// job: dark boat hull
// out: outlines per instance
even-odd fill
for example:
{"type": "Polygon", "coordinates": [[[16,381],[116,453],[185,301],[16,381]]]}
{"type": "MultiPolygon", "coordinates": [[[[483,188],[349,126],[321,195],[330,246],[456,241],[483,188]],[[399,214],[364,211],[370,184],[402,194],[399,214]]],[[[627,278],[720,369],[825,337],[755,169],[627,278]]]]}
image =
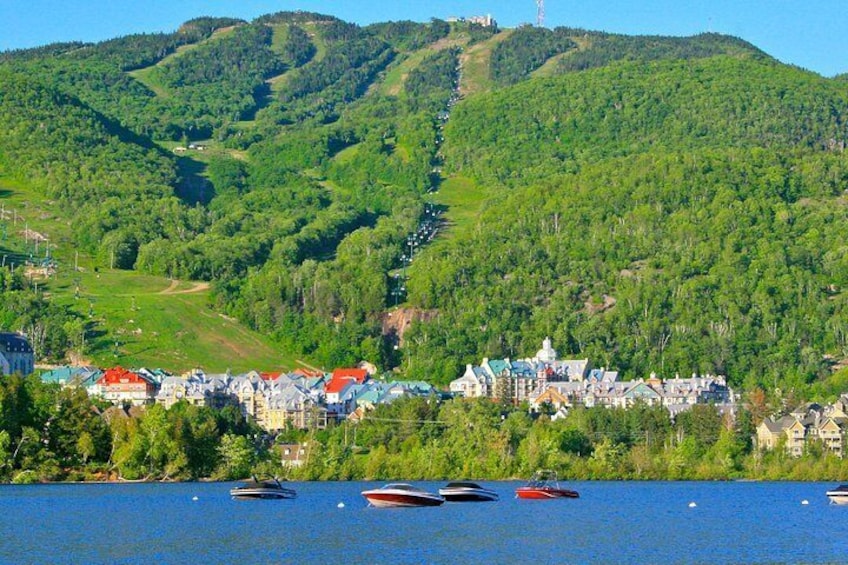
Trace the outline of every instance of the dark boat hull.
{"type": "Polygon", "coordinates": [[[288,489],[260,488],[237,487],[230,490],[230,494],[234,499],[241,500],[259,499],[261,500],[284,499],[291,499],[296,497],[295,491],[288,489]]]}
{"type": "Polygon", "coordinates": [[[439,489],[439,493],[447,502],[485,502],[498,501],[499,497],[497,493],[485,489],[455,488],[443,488],[439,489]]]}

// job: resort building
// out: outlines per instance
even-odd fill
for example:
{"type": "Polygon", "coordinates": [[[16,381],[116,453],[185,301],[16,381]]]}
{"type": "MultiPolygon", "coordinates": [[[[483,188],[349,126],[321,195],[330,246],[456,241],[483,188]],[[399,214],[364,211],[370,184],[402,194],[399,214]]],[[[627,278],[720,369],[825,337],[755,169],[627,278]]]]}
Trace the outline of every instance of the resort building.
{"type": "Polygon", "coordinates": [[[468,364],[462,376],[449,383],[450,391],[456,396],[468,398],[487,397],[516,404],[527,401],[534,412],[545,406],[562,415],[575,406],[592,407],[596,406],[628,408],[637,403],[667,407],[672,417],[696,404],[716,404],[724,411],[734,411],[733,393],[722,376],[705,375],[663,380],[652,373],[647,380],[619,381],[619,373],[602,368],[594,369],[588,359],[559,360],[550,339],[546,337],[535,357],[518,361],[483,359],[479,366],[468,364]]]}
{"type": "Polygon", "coordinates": [[[0,375],[10,375],[16,373],[26,376],[34,372],[34,353],[32,347],[27,338],[23,334],[11,332],[0,332],[0,375]]]}
{"type": "Polygon", "coordinates": [[[94,389],[98,395],[114,404],[119,405],[125,404],[139,406],[153,403],[155,399],[156,389],[155,383],[135,372],[119,367],[115,367],[105,371],[95,384],[94,389]]]}
{"type": "Polygon", "coordinates": [[[754,440],[756,446],[763,450],[772,450],[782,445],[788,454],[794,457],[801,457],[811,442],[818,442],[821,448],[843,458],[846,431],[848,433],[848,394],[843,394],[835,403],[823,407],[816,403],[806,403],[793,410],[788,414],[781,417],[766,417],[757,428],[754,440]]]}

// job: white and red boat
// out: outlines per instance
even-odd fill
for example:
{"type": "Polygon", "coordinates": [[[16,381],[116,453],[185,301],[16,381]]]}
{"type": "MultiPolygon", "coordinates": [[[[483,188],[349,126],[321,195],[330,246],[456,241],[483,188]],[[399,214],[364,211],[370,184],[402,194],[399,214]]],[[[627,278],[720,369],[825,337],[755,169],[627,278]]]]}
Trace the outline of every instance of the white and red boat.
{"type": "Polygon", "coordinates": [[[371,506],[378,507],[410,507],[437,506],[441,505],[445,502],[445,498],[437,494],[431,493],[405,483],[390,483],[380,488],[363,491],[361,494],[366,498],[371,506]]]}
{"type": "Polygon", "coordinates": [[[548,470],[541,470],[536,472],[531,480],[524,486],[516,488],[516,497],[523,499],[535,499],[540,500],[545,499],[568,498],[579,498],[579,494],[573,490],[562,488],[559,485],[556,472],[548,470]]]}

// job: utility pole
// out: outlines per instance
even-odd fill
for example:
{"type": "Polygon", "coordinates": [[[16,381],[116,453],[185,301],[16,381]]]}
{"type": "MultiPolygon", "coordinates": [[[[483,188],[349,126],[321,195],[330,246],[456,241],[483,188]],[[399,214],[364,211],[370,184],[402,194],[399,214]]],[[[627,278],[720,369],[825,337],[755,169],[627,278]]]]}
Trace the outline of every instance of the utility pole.
{"type": "Polygon", "coordinates": [[[536,0],[537,10],[537,27],[544,27],[544,19],[545,15],[544,6],[544,0],[536,0]]]}

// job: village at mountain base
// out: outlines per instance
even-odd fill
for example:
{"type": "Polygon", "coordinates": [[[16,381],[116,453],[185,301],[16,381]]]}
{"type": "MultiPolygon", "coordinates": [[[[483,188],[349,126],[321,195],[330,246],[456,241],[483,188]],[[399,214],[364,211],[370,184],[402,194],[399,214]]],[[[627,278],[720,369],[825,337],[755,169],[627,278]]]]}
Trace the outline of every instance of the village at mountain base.
{"type": "MultiPolygon", "coordinates": [[[[375,368],[338,368],[329,372],[301,368],[286,374],[252,371],[241,374],[209,374],[197,369],[176,377],[163,370],[63,366],[40,374],[42,381],[64,386],[83,387],[91,397],[99,397],[118,406],[143,406],[156,403],[168,408],[179,402],[215,408],[234,405],[271,434],[292,427],[300,429],[323,429],[332,421],[359,421],[378,405],[388,403],[405,396],[435,397],[441,399],[482,397],[515,405],[525,403],[532,413],[548,412],[553,419],[563,417],[576,406],[626,409],[638,403],[667,408],[672,418],[697,404],[711,404],[724,415],[734,418],[740,401],[723,376],[706,375],[662,380],[653,373],[646,379],[619,381],[618,372],[592,367],[588,359],[560,360],[547,337],[535,357],[519,360],[483,358],[481,365],[468,365],[463,375],[451,382],[447,393],[423,381],[399,381],[374,378],[375,368]]],[[[786,414],[769,416],[758,424],[754,443],[761,449],[771,450],[781,446],[792,456],[802,456],[808,442],[819,441],[825,450],[842,457],[848,423],[848,392],[830,405],[808,402],[786,414]]],[[[25,335],[0,331],[0,374],[34,373],[34,353],[25,335]]]]}

